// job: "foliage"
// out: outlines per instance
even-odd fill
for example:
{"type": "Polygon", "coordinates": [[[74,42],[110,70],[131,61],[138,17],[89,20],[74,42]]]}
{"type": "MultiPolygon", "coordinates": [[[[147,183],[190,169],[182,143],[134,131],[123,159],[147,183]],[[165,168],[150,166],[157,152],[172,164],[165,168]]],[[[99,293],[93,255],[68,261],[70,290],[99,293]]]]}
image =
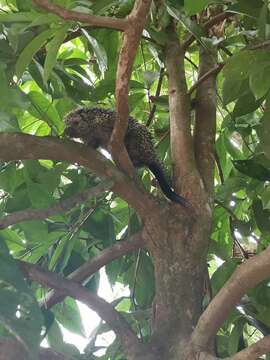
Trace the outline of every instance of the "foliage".
{"type": "MultiPolygon", "coordinates": [[[[168,131],[169,126],[167,80],[164,76],[160,93],[156,93],[161,70],[164,66],[163,46],[166,42],[166,28],[171,16],[178,22],[179,32],[191,32],[195,38],[209,50],[217,47],[219,62],[225,62],[224,70],[218,75],[218,122],[216,140],[215,198],[217,202],[214,212],[213,228],[209,252],[209,267],[214,294],[221,288],[235,268],[240,245],[245,254],[265,248],[270,242],[270,147],[269,143],[270,83],[270,59],[268,46],[253,46],[269,41],[269,5],[267,1],[239,0],[230,2],[202,0],[186,1],[167,0],[153,3],[151,17],[135,61],[130,88],[129,104],[131,114],[142,122],[148,122],[156,140],[156,151],[170,169],[170,159],[168,131]],[[235,16],[226,21],[222,34],[213,33],[210,38],[192,16],[201,12],[215,2],[235,12],[235,16]],[[149,111],[155,104],[156,110],[154,118],[149,121],[149,111]]],[[[72,22],[65,22],[55,15],[45,13],[28,1],[11,0],[7,3],[0,0],[0,83],[0,132],[20,132],[42,136],[62,136],[64,127],[63,118],[68,111],[80,105],[114,107],[115,103],[114,92],[117,62],[121,36],[117,31],[106,29],[94,29],[72,22]]],[[[19,223],[0,231],[1,243],[5,242],[14,258],[41,264],[59,273],[69,274],[87,260],[118,241],[133,234],[140,226],[137,216],[128,205],[111,193],[106,193],[63,214],[44,219],[19,223]]],[[[30,208],[45,208],[99,183],[101,179],[78,166],[61,162],[40,160],[1,163],[0,174],[1,203],[1,216],[30,208]]],[[[41,317],[31,293],[40,301],[44,293],[41,288],[24,282],[11,257],[1,253],[1,270],[0,274],[1,296],[0,312],[1,334],[16,333],[25,344],[37,347],[40,340],[41,317]],[[11,328],[5,325],[8,317],[18,304],[28,307],[32,303],[28,320],[22,318],[12,322],[11,328]],[[21,328],[25,321],[31,323],[22,334],[21,328]],[[5,278],[11,268],[10,279],[5,278]]],[[[107,265],[106,270],[110,284],[114,286],[117,282],[129,287],[132,296],[119,300],[117,307],[147,340],[149,333],[149,311],[154,295],[153,266],[149,254],[143,251],[138,254],[128,255],[107,265]]],[[[218,334],[218,355],[229,356],[257,337],[270,332],[269,289],[268,282],[264,282],[248,293],[246,303],[235,309],[218,334]]],[[[77,352],[64,343],[58,323],[84,337],[84,332],[77,306],[68,298],[62,303],[43,313],[47,336],[52,347],[81,358],[77,352]]],[[[133,1],[68,1],[59,2],[67,8],[91,14],[124,17],[131,9],[133,1]]],[[[190,45],[185,63],[188,86],[193,85],[197,77],[198,45],[190,45]]],[[[102,359],[123,359],[118,344],[115,340],[107,349],[102,359]]],[[[107,326],[100,324],[90,340],[91,358],[95,359],[95,338],[108,330],[107,326]]],[[[157,195],[157,190],[152,187],[149,172],[139,172],[147,189],[157,195]]],[[[92,291],[97,292],[100,277],[96,275],[85,284],[92,291]]]]}

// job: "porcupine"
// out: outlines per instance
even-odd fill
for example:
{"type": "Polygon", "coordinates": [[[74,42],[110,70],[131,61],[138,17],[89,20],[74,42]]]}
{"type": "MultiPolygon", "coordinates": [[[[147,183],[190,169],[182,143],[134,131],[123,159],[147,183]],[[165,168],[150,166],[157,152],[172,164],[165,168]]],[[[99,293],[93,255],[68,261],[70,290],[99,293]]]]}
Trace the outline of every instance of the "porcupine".
{"type": "MultiPolygon", "coordinates": [[[[144,167],[148,167],[159,183],[161,189],[167,198],[174,202],[186,207],[188,203],[184,198],[173,191],[169,184],[162,164],[157,157],[154,147],[151,134],[145,125],[138,123],[133,117],[129,116],[128,121],[128,125],[125,137],[125,145],[130,158],[133,164],[137,168],[144,167]]],[[[85,144],[95,149],[99,147],[108,150],[108,146],[116,118],[116,112],[112,110],[101,108],[80,108],[69,113],[65,119],[66,126],[65,131],[65,135],[70,138],[79,138],[85,144]]]]}

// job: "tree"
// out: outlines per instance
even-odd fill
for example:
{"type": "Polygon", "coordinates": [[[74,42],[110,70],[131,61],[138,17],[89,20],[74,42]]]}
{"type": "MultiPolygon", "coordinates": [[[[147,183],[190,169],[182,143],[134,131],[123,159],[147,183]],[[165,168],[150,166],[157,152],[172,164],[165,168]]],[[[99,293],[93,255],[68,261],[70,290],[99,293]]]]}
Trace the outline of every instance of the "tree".
{"type": "Polygon", "coordinates": [[[12,0],[1,2],[0,75],[1,79],[0,146],[1,229],[0,350],[0,359],[37,359],[96,359],[95,338],[112,328],[116,337],[101,359],[155,360],[206,359],[255,359],[270,352],[269,286],[270,264],[269,244],[270,187],[269,119],[270,62],[269,57],[269,5],[267,0],[204,1],[148,0],[84,1],[12,0]],[[157,153],[171,171],[173,188],[191,204],[187,207],[167,201],[156,186],[147,170],[136,173],[123,143],[129,113],[150,128],[154,135],[157,153]],[[112,161],[93,149],[63,138],[64,116],[79,105],[116,108],[117,120],[110,141],[112,161]],[[75,300],[80,300],[98,313],[103,320],[90,340],[87,354],[83,355],[62,339],[59,323],[76,333],[83,333],[81,319],[75,300]],[[130,288],[130,295],[109,303],[98,296],[99,271],[104,265],[111,285],[119,282],[130,288]],[[40,348],[40,341],[46,336],[51,349],[40,348]]]}

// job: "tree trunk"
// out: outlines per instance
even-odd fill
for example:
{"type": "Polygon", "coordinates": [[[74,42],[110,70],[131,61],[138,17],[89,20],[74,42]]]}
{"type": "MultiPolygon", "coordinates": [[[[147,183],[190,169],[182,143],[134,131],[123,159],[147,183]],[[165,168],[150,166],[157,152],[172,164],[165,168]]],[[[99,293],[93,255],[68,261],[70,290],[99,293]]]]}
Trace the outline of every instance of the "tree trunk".
{"type": "Polygon", "coordinates": [[[156,226],[155,238],[148,237],[148,247],[154,260],[156,292],[155,301],[153,308],[152,327],[152,331],[153,335],[151,343],[152,349],[164,359],[178,360],[183,359],[186,345],[202,311],[202,305],[204,293],[204,286],[207,266],[206,261],[207,249],[211,226],[211,221],[210,216],[196,215],[196,218],[187,210],[180,209],[180,214],[178,205],[171,205],[164,217],[164,213],[161,218],[157,221],[156,226]],[[156,236],[158,228],[160,231],[160,236],[156,236]],[[177,206],[178,212],[175,211],[177,206]]]}

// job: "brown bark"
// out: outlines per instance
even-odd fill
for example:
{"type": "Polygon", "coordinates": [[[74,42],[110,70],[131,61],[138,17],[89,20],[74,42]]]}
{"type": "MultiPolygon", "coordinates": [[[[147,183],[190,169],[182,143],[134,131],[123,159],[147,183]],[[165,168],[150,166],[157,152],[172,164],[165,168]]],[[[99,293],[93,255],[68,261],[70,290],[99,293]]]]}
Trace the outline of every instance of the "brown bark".
{"type": "Polygon", "coordinates": [[[151,3],[151,0],[136,0],[132,11],[128,17],[127,27],[126,28],[123,35],[123,39],[118,62],[115,93],[116,101],[117,120],[115,123],[114,129],[111,136],[110,145],[113,157],[119,167],[132,178],[136,178],[133,165],[131,163],[126,149],[124,145],[124,139],[128,123],[129,107],[128,103],[129,89],[129,83],[132,71],[133,64],[140,41],[141,37],[147,18],[151,3]]]}
{"type": "MultiPolygon", "coordinates": [[[[73,280],[80,281],[109,261],[141,245],[141,240],[135,243],[127,243],[120,248],[112,247],[91,262],[87,263],[68,279],[30,264],[21,263],[21,267],[28,278],[55,289],[63,296],[69,295],[84,302],[97,311],[116,333],[129,360],[172,360],[215,359],[207,351],[210,343],[221,325],[237,302],[247,290],[269,275],[269,249],[239,267],[239,268],[201,316],[204,291],[207,247],[211,229],[211,211],[209,200],[213,193],[213,176],[214,158],[213,150],[215,130],[215,74],[213,58],[202,49],[200,55],[199,80],[192,90],[197,89],[197,99],[195,135],[193,140],[190,123],[190,101],[185,78],[184,57],[184,48],[188,46],[193,38],[181,46],[175,28],[171,25],[167,32],[168,40],[165,53],[168,74],[169,94],[171,144],[175,189],[186,197],[196,208],[196,214],[177,205],[159,206],[137,183],[123,143],[127,124],[128,110],[128,85],[136,52],[149,10],[151,1],[147,0],[137,0],[129,17],[124,20],[114,19],[114,24],[97,17],[85,18],[88,23],[113,28],[124,31],[124,38],[118,66],[116,90],[118,119],[111,140],[114,157],[125,172],[130,175],[131,179],[127,178],[108,161],[95,151],[78,144],[51,138],[39,138],[28,135],[8,134],[0,134],[0,156],[3,160],[26,159],[48,159],[75,162],[88,167],[101,176],[111,179],[114,183],[112,190],[134,207],[143,220],[142,238],[153,259],[155,270],[156,295],[153,311],[153,332],[149,345],[143,344],[127,322],[112,306],[73,280]],[[15,144],[10,154],[10,143],[15,144]]],[[[67,11],[44,0],[36,0],[34,2],[66,19],[85,21],[84,17],[77,13],[67,11]]],[[[269,339],[266,338],[237,355],[234,359],[261,354],[269,348],[269,339]]],[[[229,15],[223,13],[205,24],[205,29],[229,15]]]]}
{"type": "Polygon", "coordinates": [[[67,140],[61,140],[51,137],[39,137],[25,134],[5,133],[0,133],[0,159],[7,160],[46,159],[68,161],[72,163],[78,163],[90,169],[100,176],[112,180],[114,184],[112,190],[134,207],[142,218],[149,215],[149,211],[160,213],[160,208],[151,196],[143,188],[138,188],[136,182],[129,179],[121,172],[108,160],[98,152],[84,145],[67,140]],[[14,144],[13,151],[10,151],[10,144],[14,144]]]}
{"type": "MultiPolygon", "coordinates": [[[[215,164],[214,148],[216,129],[216,77],[215,72],[204,81],[200,83],[197,89],[196,100],[196,113],[194,137],[195,159],[196,157],[197,167],[203,180],[206,190],[211,197],[213,197],[214,183],[214,162],[215,164]]],[[[215,64],[216,56],[214,51],[211,53],[200,46],[200,61],[198,79],[202,78],[210,70],[212,70],[215,64]]],[[[213,198],[211,202],[213,206],[213,198]]]]}
{"type": "Polygon", "coordinates": [[[92,26],[105,28],[109,28],[122,31],[126,29],[127,23],[126,19],[119,19],[110,17],[90,15],[91,14],[86,14],[75,11],[68,10],[58,5],[54,4],[47,0],[32,0],[35,4],[47,11],[53,13],[57,15],[61,18],[65,20],[80,21],[78,22],[86,23],[92,26]]]}
{"type": "Polygon", "coordinates": [[[194,154],[193,143],[191,134],[190,113],[190,103],[186,83],[184,63],[184,53],[179,43],[175,29],[171,25],[167,31],[168,40],[166,50],[166,62],[168,74],[170,125],[171,152],[174,182],[176,191],[183,195],[192,205],[200,206],[201,200],[201,182],[199,174],[197,170],[194,154]]]}

